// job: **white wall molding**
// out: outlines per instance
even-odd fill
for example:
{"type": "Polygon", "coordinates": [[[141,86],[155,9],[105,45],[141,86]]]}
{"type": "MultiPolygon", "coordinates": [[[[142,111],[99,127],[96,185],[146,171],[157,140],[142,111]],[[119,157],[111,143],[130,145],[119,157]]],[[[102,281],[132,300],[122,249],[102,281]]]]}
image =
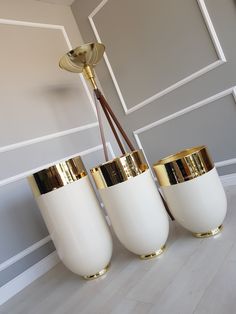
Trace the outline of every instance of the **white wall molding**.
{"type": "Polygon", "coordinates": [[[234,99],[236,99],[236,91],[235,87],[231,87],[231,88],[225,90],[221,92],[207,98],[187,107],[167,116],[155,121],[152,123],[146,125],[134,131],[134,135],[137,135],[151,129],[152,128],[165,123],[169,121],[179,117],[189,112],[190,112],[217,100],[231,94],[233,95],[234,99]]]}
{"type": "Polygon", "coordinates": [[[55,251],[34,265],[29,268],[28,269],[0,288],[0,305],[1,305],[11,298],[26,287],[27,286],[47,272],[52,268],[60,261],[56,251],[55,251]]]}
{"type": "Polygon", "coordinates": [[[219,168],[231,165],[235,165],[236,163],[236,158],[231,158],[233,159],[227,159],[215,162],[216,169],[217,168],[219,168]]]}
{"type": "Polygon", "coordinates": [[[52,237],[48,236],[44,238],[30,246],[24,250],[15,255],[7,260],[0,264],[0,272],[4,270],[20,260],[31,253],[48,243],[50,240],[51,242],[51,238],[52,237]]]}
{"type": "MultiPolygon", "coordinates": [[[[38,138],[23,141],[9,145],[4,146],[0,147],[0,153],[26,146],[45,141],[62,136],[73,133],[82,131],[90,128],[95,127],[99,124],[96,122],[91,123],[71,129],[49,134],[44,136],[36,137],[38,138]]],[[[36,28],[53,29],[61,31],[69,50],[71,50],[72,46],[67,33],[63,25],[48,24],[42,23],[38,23],[27,21],[21,21],[17,20],[5,19],[0,18],[0,24],[31,27],[36,28]]],[[[96,109],[93,98],[91,94],[84,78],[82,74],[79,74],[78,78],[79,77],[85,90],[87,96],[91,105],[96,118],[97,119],[96,109]]]]}
{"type": "Polygon", "coordinates": [[[205,3],[205,0],[197,0],[200,10],[204,19],[214,46],[218,56],[219,60],[225,62],[227,61],[222,48],[216,32],[212,21],[211,19],[205,3]]]}
{"type": "MultiPolygon", "coordinates": [[[[228,95],[232,95],[236,103],[236,88],[235,86],[228,89],[209,97],[190,106],[176,112],[172,114],[155,121],[140,128],[134,131],[133,133],[138,146],[138,147],[144,151],[144,149],[142,143],[140,139],[140,134],[151,129],[155,127],[163,124],[169,121],[177,118],[185,114],[202,107],[228,95]]],[[[231,158],[233,159],[229,159],[221,161],[215,163],[216,167],[221,167],[236,164],[236,158],[231,158]]]]}
{"type": "Polygon", "coordinates": [[[215,163],[216,167],[222,167],[231,165],[236,164],[236,158],[234,158],[230,159],[221,161],[215,163]]]}
{"type": "Polygon", "coordinates": [[[87,130],[93,128],[98,127],[98,122],[93,122],[95,123],[88,124],[74,128],[63,131],[50,134],[44,136],[38,137],[28,140],[12,144],[1,147],[0,148],[0,153],[8,152],[9,151],[14,150],[28,146],[39,143],[47,141],[75,133],[87,130]]]}
{"type": "MultiPolygon", "coordinates": [[[[32,169],[29,170],[8,178],[4,179],[0,181],[0,187],[4,186],[11,183],[18,181],[27,177],[41,170],[49,167],[55,164],[74,157],[79,155],[83,157],[84,156],[88,154],[90,154],[103,149],[103,147],[102,145],[98,145],[93,147],[69,156],[67,156],[59,160],[51,162],[51,163],[32,169]]],[[[115,156],[115,154],[113,150],[112,146],[110,142],[106,142],[107,147],[109,150],[112,157],[113,159],[115,156]]]]}
{"type": "Polygon", "coordinates": [[[220,176],[221,181],[224,187],[226,187],[236,185],[236,173],[231,173],[233,174],[224,175],[220,176]]]}
{"type": "MultiPolygon", "coordinates": [[[[104,53],[104,59],[107,66],[116,89],[121,102],[123,108],[126,114],[129,114],[145,106],[159,98],[167,94],[185,84],[189,82],[219,66],[227,61],[222,48],[214,27],[206,6],[204,0],[197,0],[198,4],[206,25],[211,39],[219,59],[216,61],[199,70],[184,78],[170,86],[135,105],[128,109],[117,80],[116,78],[110,62],[106,53],[104,53]]],[[[93,11],[88,17],[92,28],[96,38],[98,42],[102,42],[101,38],[95,24],[93,19],[96,14],[101,10],[108,1],[109,0],[103,0],[93,11]]]]}

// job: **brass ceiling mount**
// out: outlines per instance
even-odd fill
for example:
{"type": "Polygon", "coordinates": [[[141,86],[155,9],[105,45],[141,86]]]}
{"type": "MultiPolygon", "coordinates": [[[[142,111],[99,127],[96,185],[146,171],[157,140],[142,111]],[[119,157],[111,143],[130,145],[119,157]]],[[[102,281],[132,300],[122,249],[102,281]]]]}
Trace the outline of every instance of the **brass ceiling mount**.
{"type": "Polygon", "coordinates": [[[87,43],[89,44],[84,44],[72,50],[67,53],[60,59],[59,64],[61,68],[71,72],[78,73],[83,73],[84,77],[90,81],[94,89],[98,89],[95,79],[94,68],[98,62],[99,62],[103,55],[105,50],[105,46],[101,43],[87,43]]]}

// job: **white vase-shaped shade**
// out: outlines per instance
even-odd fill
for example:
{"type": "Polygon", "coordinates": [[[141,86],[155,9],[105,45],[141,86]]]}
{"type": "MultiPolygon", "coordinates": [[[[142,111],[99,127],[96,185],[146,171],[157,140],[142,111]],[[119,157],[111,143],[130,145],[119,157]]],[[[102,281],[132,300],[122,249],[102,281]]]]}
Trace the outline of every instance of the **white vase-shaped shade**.
{"type": "MultiPolygon", "coordinates": [[[[102,181],[104,184],[104,175],[107,183],[110,182],[110,186],[103,186],[99,185],[98,173],[95,174],[95,181],[98,187],[100,186],[99,191],[106,210],[111,221],[115,234],[123,245],[130,251],[144,258],[152,254],[161,250],[165,244],[168,236],[169,228],[169,220],[165,208],[147,165],[140,168],[139,162],[135,162],[134,158],[129,158],[132,153],[110,162],[110,169],[96,168],[96,172],[101,170],[103,173],[102,181]],[[126,179],[124,172],[116,170],[122,166],[126,170],[126,179]],[[135,175],[131,172],[137,172],[137,169],[142,169],[143,172],[135,175]],[[119,165],[115,165],[118,161],[119,165]]],[[[93,168],[92,175],[94,170],[93,168]]]]}
{"type": "Polygon", "coordinates": [[[192,180],[178,184],[164,187],[161,188],[173,215],[178,222],[185,228],[194,233],[206,233],[219,227],[223,222],[226,215],[227,206],[227,202],[225,193],[216,170],[214,167],[212,170],[205,174],[192,180]]]}
{"type": "Polygon", "coordinates": [[[162,248],[165,244],[168,236],[169,228],[168,218],[163,204],[149,170],[147,170],[142,174],[122,183],[100,190],[101,197],[110,219],[116,235],[122,244],[130,251],[138,255],[148,255],[162,248]]]}
{"type": "Polygon", "coordinates": [[[213,163],[205,146],[201,146],[192,148],[163,159],[155,164],[154,168],[162,190],[171,212],[177,222],[197,236],[206,236],[213,235],[219,231],[226,215],[227,207],[227,199],[221,182],[213,163]]]}
{"type": "MultiPolygon", "coordinates": [[[[59,256],[63,263],[73,272],[84,277],[89,278],[104,271],[110,262],[112,251],[112,239],[106,222],[101,210],[90,182],[88,176],[85,175],[80,178],[61,187],[43,194],[34,195],[59,256]]],[[[32,177],[31,179],[31,187],[32,185],[32,177]]]]}

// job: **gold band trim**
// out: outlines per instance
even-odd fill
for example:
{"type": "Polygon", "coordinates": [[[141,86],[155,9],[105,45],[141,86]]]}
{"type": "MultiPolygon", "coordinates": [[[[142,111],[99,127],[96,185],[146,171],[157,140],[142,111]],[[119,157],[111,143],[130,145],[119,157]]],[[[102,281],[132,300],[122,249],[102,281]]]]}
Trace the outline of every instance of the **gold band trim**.
{"type": "Polygon", "coordinates": [[[121,183],[130,179],[144,172],[149,168],[142,151],[140,149],[135,151],[131,152],[100,165],[91,169],[90,171],[98,189],[102,189],[121,183]]]}
{"type": "Polygon", "coordinates": [[[184,150],[175,154],[162,159],[153,165],[153,167],[160,185],[161,186],[168,186],[180,183],[191,180],[204,174],[208,172],[214,168],[213,162],[206,147],[207,146],[198,146],[188,149],[184,150]]]}
{"type": "Polygon", "coordinates": [[[149,254],[143,255],[140,256],[141,259],[146,260],[152,259],[157,257],[161,255],[164,251],[166,247],[165,245],[163,246],[157,251],[149,254]]]}
{"type": "Polygon", "coordinates": [[[83,278],[87,280],[91,280],[96,279],[102,276],[107,273],[107,272],[109,269],[110,265],[108,264],[106,267],[97,273],[93,275],[84,276],[83,278]]]}
{"type": "Polygon", "coordinates": [[[65,161],[61,162],[50,167],[46,169],[40,171],[28,177],[28,181],[32,189],[33,193],[36,197],[40,195],[45,194],[52,191],[78,180],[87,175],[86,170],[80,157],[78,156],[65,161]]]}
{"type": "Polygon", "coordinates": [[[221,232],[223,228],[223,225],[220,225],[220,226],[214,229],[207,232],[201,233],[193,233],[194,236],[198,238],[206,238],[217,235],[217,234],[221,232]]]}

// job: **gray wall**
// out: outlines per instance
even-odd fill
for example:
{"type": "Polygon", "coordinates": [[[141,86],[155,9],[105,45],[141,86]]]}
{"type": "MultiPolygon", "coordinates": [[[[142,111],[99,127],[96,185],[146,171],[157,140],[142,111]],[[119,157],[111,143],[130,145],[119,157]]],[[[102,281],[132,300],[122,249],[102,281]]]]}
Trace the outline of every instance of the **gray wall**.
{"type": "MultiPolygon", "coordinates": [[[[83,155],[85,164],[89,168],[103,161],[102,149],[93,105],[93,97],[88,92],[79,75],[68,73],[59,69],[58,64],[59,58],[70,49],[82,43],[81,37],[70,7],[31,0],[0,0],[0,37],[1,41],[0,62],[0,93],[1,97],[0,106],[0,251],[0,286],[5,284],[55,250],[27,183],[26,177],[30,174],[44,168],[58,160],[65,159],[77,154],[83,155]]],[[[110,157],[116,152],[116,148],[107,143],[110,149],[110,157]]]]}
{"type": "Polygon", "coordinates": [[[236,26],[236,5],[234,0],[177,0],[150,0],[144,1],[138,0],[110,0],[101,2],[101,0],[75,0],[72,10],[84,40],[88,42],[96,40],[101,41],[106,45],[107,59],[97,66],[97,72],[100,82],[108,100],[127,131],[139,147],[143,148],[150,163],[186,147],[206,144],[209,148],[214,159],[217,163],[220,175],[236,173],[236,147],[235,143],[236,121],[235,87],[236,83],[236,47],[234,38],[236,26]]]}

